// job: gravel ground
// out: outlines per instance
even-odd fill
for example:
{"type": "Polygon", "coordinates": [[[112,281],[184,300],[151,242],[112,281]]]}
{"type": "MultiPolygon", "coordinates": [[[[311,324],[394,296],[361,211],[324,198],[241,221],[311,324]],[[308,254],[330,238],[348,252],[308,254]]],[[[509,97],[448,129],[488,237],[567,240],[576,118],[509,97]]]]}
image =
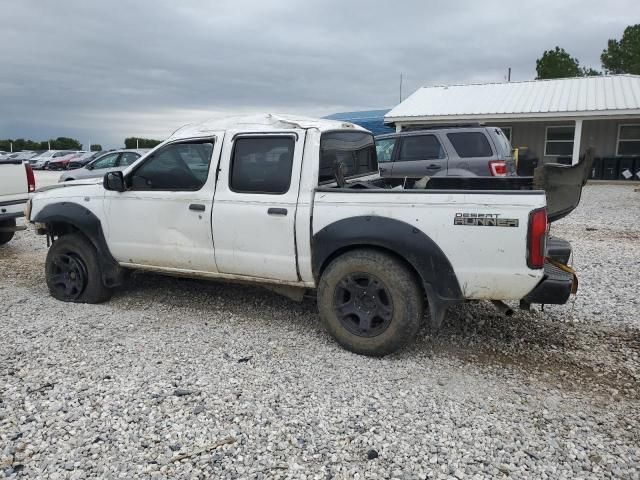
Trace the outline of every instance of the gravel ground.
{"type": "Polygon", "coordinates": [[[640,287],[640,231],[637,225],[640,195],[632,186],[587,186],[580,209],[553,227],[553,232],[572,241],[581,287],[574,304],[518,313],[512,318],[501,317],[488,303],[469,304],[454,309],[438,335],[425,330],[411,348],[380,360],[357,356],[339,348],[320,328],[313,301],[298,304],[258,288],[137,274],[105,305],[61,304],[47,295],[43,274],[46,241],[27,230],[0,250],[0,296],[2,303],[0,337],[0,476],[37,478],[400,478],[640,478],[640,287]]]}

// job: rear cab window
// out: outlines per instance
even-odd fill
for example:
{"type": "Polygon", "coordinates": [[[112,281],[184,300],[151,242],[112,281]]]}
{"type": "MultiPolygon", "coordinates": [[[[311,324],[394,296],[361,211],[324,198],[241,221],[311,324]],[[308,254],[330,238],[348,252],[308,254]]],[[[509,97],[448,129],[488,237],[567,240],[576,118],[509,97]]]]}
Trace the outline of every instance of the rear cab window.
{"type": "Polygon", "coordinates": [[[490,157],[494,155],[490,144],[484,133],[480,132],[454,132],[450,133],[447,133],[447,137],[460,158],[486,157],[490,157]]]}
{"type": "Polygon", "coordinates": [[[334,182],[337,165],[342,163],[345,168],[345,178],[354,178],[378,173],[378,165],[375,142],[372,133],[359,131],[330,131],[322,133],[320,143],[320,160],[318,184],[334,182]]]}

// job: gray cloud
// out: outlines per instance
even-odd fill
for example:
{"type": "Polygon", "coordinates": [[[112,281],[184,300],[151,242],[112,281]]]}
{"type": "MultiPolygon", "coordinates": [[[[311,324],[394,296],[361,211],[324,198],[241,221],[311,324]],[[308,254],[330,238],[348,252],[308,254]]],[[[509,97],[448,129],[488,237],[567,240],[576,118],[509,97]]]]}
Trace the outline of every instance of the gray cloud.
{"type": "Polygon", "coordinates": [[[22,0],[18,2],[4,1],[0,40],[0,138],[19,137],[43,138],[64,135],[117,147],[127,135],[163,137],[183,123],[232,112],[276,111],[321,115],[343,110],[390,107],[397,103],[399,72],[405,72],[405,96],[420,86],[432,84],[502,81],[510,65],[514,81],[535,77],[535,59],[545,50],[560,44],[584,65],[598,67],[600,54],[608,38],[617,37],[638,13],[636,1],[542,1],[520,5],[511,1],[419,1],[387,2],[330,0],[322,2],[267,1],[176,1],[160,0],[90,2],[79,0],[42,1],[22,0]]]}

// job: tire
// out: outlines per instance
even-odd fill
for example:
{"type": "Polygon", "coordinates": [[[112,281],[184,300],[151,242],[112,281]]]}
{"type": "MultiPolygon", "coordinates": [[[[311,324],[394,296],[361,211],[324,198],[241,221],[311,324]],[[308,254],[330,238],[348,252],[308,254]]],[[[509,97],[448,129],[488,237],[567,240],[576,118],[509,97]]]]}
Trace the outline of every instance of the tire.
{"type": "MultiPolygon", "coordinates": [[[[10,231],[12,232],[0,232],[0,245],[3,245],[9,242],[14,236],[16,232],[10,231]]],[[[8,220],[0,221],[0,227],[16,227],[16,219],[10,219],[8,220]]]]}
{"type": "Polygon", "coordinates": [[[108,300],[112,294],[112,290],[103,285],[96,249],[84,235],[77,233],[73,233],[58,238],[49,249],[46,259],[45,268],[46,281],[50,294],[56,299],[67,302],[86,303],[96,304],[108,300]]]}
{"type": "Polygon", "coordinates": [[[336,340],[344,348],[355,353],[379,357],[397,351],[412,341],[417,333],[423,317],[424,309],[424,294],[414,273],[402,262],[390,255],[373,249],[362,249],[348,252],[334,259],[323,272],[318,288],[318,305],[321,319],[326,329],[336,340]]]}

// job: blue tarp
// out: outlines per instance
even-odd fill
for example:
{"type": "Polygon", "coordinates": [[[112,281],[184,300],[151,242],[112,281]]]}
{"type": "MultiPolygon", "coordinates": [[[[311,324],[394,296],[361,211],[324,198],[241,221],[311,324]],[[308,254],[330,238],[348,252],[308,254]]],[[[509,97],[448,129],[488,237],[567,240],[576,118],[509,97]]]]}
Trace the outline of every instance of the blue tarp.
{"type": "Polygon", "coordinates": [[[336,113],[323,118],[351,122],[370,130],[375,135],[386,133],[390,133],[396,131],[391,127],[384,125],[384,116],[390,109],[386,109],[384,110],[373,110],[336,113]]]}

